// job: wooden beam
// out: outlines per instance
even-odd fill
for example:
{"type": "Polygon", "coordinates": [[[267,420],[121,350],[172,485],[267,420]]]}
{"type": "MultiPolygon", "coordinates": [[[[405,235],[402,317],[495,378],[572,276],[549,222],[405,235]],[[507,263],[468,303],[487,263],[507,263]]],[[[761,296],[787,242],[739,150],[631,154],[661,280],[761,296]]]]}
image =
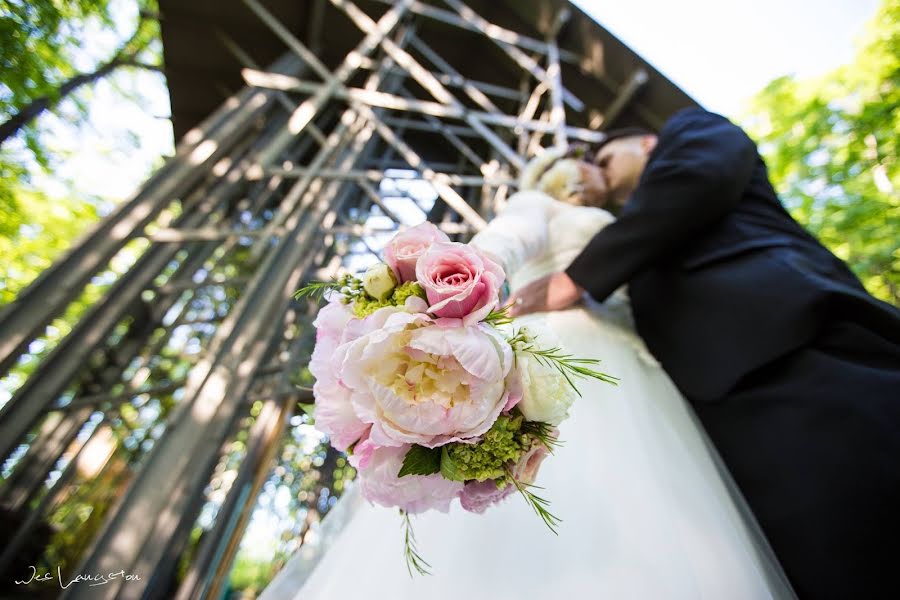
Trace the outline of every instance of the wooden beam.
{"type": "MultiPolygon", "coordinates": [[[[451,11],[445,10],[423,2],[417,1],[412,3],[410,11],[417,15],[480,34],[486,34],[485,30],[481,29],[478,24],[468,20],[451,11]]],[[[513,45],[523,49],[546,55],[548,51],[545,42],[498,26],[493,26],[490,33],[496,36],[505,43],[513,45]]],[[[560,55],[562,60],[575,65],[579,65],[582,58],[572,52],[563,50],[560,55]]],[[[389,5],[393,4],[393,0],[372,0],[379,3],[389,5]]]]}
{"type": "MultiPolygon", "coordinates": [[[[479,30],[507,54],[524,70],[533,75],[538,82],[549,81],[547,73],[540,65],[518,47],[513,40],[520,41],[520,34],[503,29],[489,22],[459,0],[442,0],[457,12],[459,16],[477,26],[479,30]]],[[[585,107],[583,102],[565,88],[561,88],[564,101],[577,112],[582,112],[585,107]]],[[[545,53],[552,52],[545,43],[545,53]]]]}
{"type": "MultiPolygon", "coordinates": [[[[37,371],[20,387],[0,412],[0,456],[6,456],[25,435],[82,367],[85,352],[100,346],[134,301],[172,259],[178,250],[178,246],[156,246],[147,251],[129,271],[116,281],[100,302],[95,303],[69,333],[40,364],[37,371]]],[[[179,217],[176,227],[193,228],[224,207],[236,192],[236,186],[242,175],[251,165],[253,161],[243,160],[232,164],[212,191],[195,197],[200,203],[179,217]]],[[[255,146],[259,152],[269,137],[256,139],[255,146]]],[[[254,141],[249,137],[244,141],[248,145],[254,141]]]]}
{"type": "Polygon", "coordinates": [[[548,54],[547,80],[549,81],[551,102],[550,122],[554,129],[554,140],[556,148],[568,148],[568,142],[565,129],[566,123],[565,109],[563,99],[563,88],[558,48],[556,38],[558,32],[568,18],[569,14],[568,8],[564,7],[559,13],[547,40],[548,54]]]}
{"type": "MultiPolygon", "coordinates": [[[[90,232],[16,297],[14,301],[0,312],[0,376],[4,375],[24,351],[32,340],[41,335],[43,328],[77,298],[86,283],[105,266],[127,242],[135,237],[175,198],[186,195],[218,161],[272,105],[273,97],[270,92],[244,90],[227,101],[199,127],[186,134],[176,150],[176,155],[157,171],[138,193],[115,209],[112,214],[98,223],[90,232]]],[[[286,70],[293,61],[281,61],[279,69],[286,70]]]]}
{"type": "Polygon", "coordinates": [[[497,186],[515,184],[510,179],[488,178],[481,176],[460,175],[436,172],[419,160],[417,166],[411,165],[407,166],[408,172],[386,175],[384,171],[372,169],[368,170],[355,170],[321,169],[315,170],[305,167],[295,167],[288,169],[274,168],[266,170],[267,174],[276,175],[288,178],[301,178],[313,175],[326,179],[378,182],[385,180],[416,180],[437,181],[445,184],[465,187],[487,185],[497,186]]]}
{"type": "Polygon", "coordinates": [[[260,160],[260,165],[264,167],[271,165],[293,139],[314,117],[332,96],[358,69],[359,58],[367,56],[384,41],[388,33],[397,26],[402,16],[407,10],[411,0],[400,0],[382,16],[373,29],[369,30],[364,38],[345,58],[338,68],[333,73],[283,25],[256,0],[242,0],[246,5],[295,53],[321,77],[325,80],[326,84],[319,88],[312,97],[297,106],[288,122],[287,128],[281,132],[276,142],[260,160]]]}
{"type": "Polygon", "coordinates": [[[649,74],[642,68],[637,68],[629,77],[625,84],[620,90],[617,96],[606,110],[598,127],[600,131],[608,129],[619,116],[639,91],[649,81],[649,74]]]}
{"type": "MultiPolygon", "coordinates": [[[[351,87],[337,90],[332,95],[340,99],[356,101],[369,106],[463,120],[468,116],[473,116],[482,124],[488,123],[513,129],[523,128],[544,133],[554,133],[554,127],[549,123],[536,120],[521,120],[515,116],[470,110],[460,106],[449,106],[430,101],[410,99],[388,93],[351,87]]],[[[298,78],[279,74],[262,72],[243,68],[242,73],[248,85],[291,91],[298,91],[306,93],[316,93],[325,87],[324,84],[302,80],[298,78]]],[[[587,142],[594,143],[604,140],[602,133],[588,129],[572,127],[565,127],[567,136],[587,142]]]]}

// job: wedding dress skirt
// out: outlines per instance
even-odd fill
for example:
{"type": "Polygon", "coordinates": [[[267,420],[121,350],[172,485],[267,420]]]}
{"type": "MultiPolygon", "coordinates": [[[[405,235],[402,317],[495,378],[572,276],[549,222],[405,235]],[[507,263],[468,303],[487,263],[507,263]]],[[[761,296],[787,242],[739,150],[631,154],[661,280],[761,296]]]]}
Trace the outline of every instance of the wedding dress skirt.
{"type": "MultiPolygon", "coordinates": [[[[405,567],[401,521],[398,511],[368,504],[352,487],[323,521],[318,542],[301,548],[261,596],[266,600],[333,600],[347,598],[425,600],[562,598],[649,599],[745,599],[794,598],[790,586],[686,402],[634,332],[627,298],[622,290],[602,304],[591,301],[569,310],[526,317],[545,319],[569,354],[601,360],[600,370],[620,378],[617,386],[593,380],[580,380],[581,396],[559,428],[562,445],[542,463],[536,483],[561,523],[555,536],[517,493],[480,515],[467,512],[454,502],[449,514],[431,512],[411,517],[419,552],[431,565],[432,575],[411,577],[405,567]]],[[[573,225],[554,225],[555,217],[546,218],[551,236],[516,259],[502,256],[517,285],[565,265],[587,241],[572,235],[573,225]],[[567,230],[571,249],[552,242],[554,226],[567,230]]],[[[585,214],[557,207],[566,217],[583,223],[585,214]]],[[[501,255],[502,244],[492,246],[501,255]]],[[[480,236],[486,248],[491,241],[480,236]]]]}

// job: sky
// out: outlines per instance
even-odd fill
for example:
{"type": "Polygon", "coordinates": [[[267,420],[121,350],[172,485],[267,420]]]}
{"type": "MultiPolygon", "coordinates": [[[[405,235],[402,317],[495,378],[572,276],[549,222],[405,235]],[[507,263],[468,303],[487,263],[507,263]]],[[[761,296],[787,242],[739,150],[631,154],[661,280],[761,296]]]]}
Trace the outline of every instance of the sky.
{"type": "Polygon", "coordinates": [[[864,25],[875,13],[879,4],[876,0],[573,0],[575,4],[686,92],[707,109],[733,117],[739,115],[745,101],[776,77],[789,74],[805,77],[816,76],[853,59],[854,41],[864,30],[864,25]]]}
{"type": "MultiPolygon", "coordinates": [[[[864,24],[875,13],[879,0],[575,0],[576,4],[705,107],[732,117],[738,115],[744,102],[776,77],[792,72],[802,77],[816,76],[852,59],[855,39],[862,33],[864,24]]],[[[144,72],[123,85],[124,78],[102,81],[93,88],[89,126],[79,131],[67,125],[65,117],[46,117],[54,133],[52,144],[68,156],[57,167],[60,178],[36,177],[37,185],[60,197],[72,192],[103,198],[109,205],[126,200],[164,155],[171,155],[174,149],[167,91],[160,74],[144,72]],[[140,88],[146,101],[142,104],[124,100],[113,85],[140,88]],[[122,131],[127,125],[137,134],[132,147],[110,133],[122,131]]],[[[86,66],[107,55],[116,42],[115,37],[99,31],[87,37],[84,59],[86,66]]],[[[118,0],[112,3],[118,12],[117,23],[122,36],[133,28],[135,6],[131,0],[118,0]]]]}

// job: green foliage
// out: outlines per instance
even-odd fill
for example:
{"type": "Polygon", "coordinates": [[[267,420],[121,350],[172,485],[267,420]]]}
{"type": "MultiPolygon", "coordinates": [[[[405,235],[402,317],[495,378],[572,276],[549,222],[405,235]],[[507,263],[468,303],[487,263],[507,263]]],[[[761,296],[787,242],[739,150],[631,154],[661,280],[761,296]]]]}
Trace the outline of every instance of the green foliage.
{"type": "Polygon", "coordinates": [[[441,448],[428,448],[417,445],[413,445],[405,456],[402,466],[397,477],[403,477],[407,475],[421,475],[425,476],[434,474],[440,472],[441,468],[441,448]]]}
{"type": "MultiPolygon", "coordinates": [[[[54,102],[59,99],[60,91],[64,84],[84,71],[76,66],[79,55],[84,65],[84,40],[91,27],[114,29],[114,24],[111,0],[0,0],[0,67],[3,73],[3,85],[0,89],[0,120],[4,121],[23,110],[37,99],[45,97],[54,102]]],[[[104,62],[120,59],[123,66],[140,66],[139,59],[153,59],[159,57],[159,49],[152,44],[159,37],[158,22],[144,17],[155,9],[155,0],[137,0],[137,4],[141,14],[130,37],[122,40],[114,52],[97,63],[98,68],[104,62]]],[[[46,165],[46,155],[36,127],[32,124],[25,128],[24,140],[39,162],[46,165]]],[[[85,105],[76,100],[79,116],[85,117],[85,105]]]]}
{"type": "Polygon", "coordinates": [[[271,579],[271,565],[269,560],[254,559],[245,555],[241,555],[236,558],[230,577],[228,585],[229,589],[246,591],[254,593],[254,597],[264,589],[271,579]]]}
{"type": "Polygon", "coordinates": [[[339,291],[343,284],[337,281],[325,282],[313,281],[295,292],[293,297],[298,300],[308,297],[317,302],[321,301],[328,291],[339,291]]]}
{"type": "MultiPolygon", "coordinates": [[[[0,0],[0,69],[3,73],[3,85],[0,89],[0,118],[4,121],[38,97],[47,96],[53,97],[61,84],[77,73],[73,60],[72,50],[81,46],[85,20],[94,18],[111,27],[112,23],[108,0],[0,0]]],[[[40,163],[46,164],[47,159],[35,127],[31,125],[24,130],[24,140],[40,163]]]]}
{"type": "Polygon", "coordinates": [[[485,317],[484,322],[496,328],[498,328],[509,325],[513,322],[513,318],[509,316],[510,305],[506,305],[493,310],[485,317]]]}
{"type": "Polygon", "coordinates": [[[428,570],[431,566],[419,553],[416,546],[416,541],[409,515],[406,511],[401,511],[403,520],[405,559],[410,577],[413,577],[413,569],[420,575],[429,575],[430,571],[428,570]]]}
{"type": "Polygon", "coordinates": [[[22,188],[18,191],[14,209],[0,211],[0,256],[5,257],[0,264],[0,306],[11,302],[19,291],[28,285],[77,239],[100,215],[93,203],[52,199],[41,193],[22,188]]]}
{"type": "MultiPolygon", "coordinates": [[[[108,1],[103,0],[0,0],[0,71],[3,75],[0,91],[0,122],[5,122],[38,97],[53,96],[61,83],[76,73],[71,54],[73,49],[81,46],[79,24],[90,18],[96,18],[109,25],[108,1]]],[[[12,236],[17,231],[23,202],[28,201],[18,197],[21,185],[29,179],[28,157],[45,169],[49,164],[48,152],[41,141],[37,124],[32,122],[20,131],[23,151],[14,154],[6,145],[0,152],[0,238],[12,236]]]]}
{"type": "Polygon", "coordinates": [[[564,444],[556,437],[553,426],[547,423],[534,421],[525,421],[522,427],[522,433],[530,436],[542,444],[552,455],[553,451],[564,444]]]}
{"type": "Polygon", "coordinates": [[[877,297],[900,306],[900,173],[898,150],[900,119],[900,0],[884,0],[861,40],[854,61],[815,79],[799,80],[789,75],[773,81],[753,99],[749,114],[744,120],[747,130],[759,142],[772,179],[791,214],[855,271],[869,291],[877,297]]]}
{"type": "Polygon", "coordinates": [[[122,67],[157,68],[161,54],[158,23],[148,16],[156,7],[155,0],[137,0],[139,16],[132,30],[120,35],[116,28],[114,7],[124,5],[108,0],[0,0],[0,71],[3,75],[0,91],[0,208],[4,221],[0,226],[0,236],[11,236],[16,228],[10,229],[9,216],[22,210],[22,194],[30,189],[32,177],[37,170],[49,171],[54,165],[54,151],[47,142],[40,116],[46,110],[56,110],[60,101],[66,99],[63,121],[78,126],[83,125],[88,114],[88,98],[90,84],[122,67]],[[85,41],[116,31],[117,45],[103,56],[96,56],[99,51],[85,41]]]}
{"type": "Polygon", "coordinates": [[[541,349],[536,346],[537,339],[531,335],[527,328],[523,327],[515,333],[508,341],[516,354],[522,353],[530,355],[541,364],[559,372],[574,391],[581,397],[580,393],[572,378],[594,378],[614,385],[618,385],[618,378],[595,370],[591,367],[600,364],[599,359],[580,359],[564,352],[561,347],[554,347],[547,349],[541,349]]]}
{"type": "Polygon", "coordinates": [[[517,490],[524,498],[528,504],[554,534],[558,535],[557,529],[562,520],[549,511],[550,504],[548,500],[533,493],[530,489],[544,489],[537,486],[523,484],[512,478],[510,478],[517,490]]]}
{"type": "MultiPolygon", "coordinates": [[[[80,76],[79,67],[90,72],[114,59],[124,66],[135,66],[140,61],[155,63],[159,54],[158,23],[145,12],[155,10],[155,0],[139,0],[136,4],[142,12],[133,27],[128,21],[117,27],[114,16],[125,3],[109,0],[0,0],[0,67],[4,75],[0,89],[0,124],[8,123],[38,104],[53,111],[67,83],[80,76]],[[86,44],[100,31],[113,48],[108,52],[86,44]]],[[[8,303],[67,249],[101,216],[96,201],[74,194],[60,198],[51,198],[35,185],[33,175],[53,166],[54,160],[39,118],[31,118],[0,150],[0,251],[4,257],[0,272],[0,306],[8,303]]],[[[87,114],[85,100],[90,80],[83,87],[71,89],[64,112],[65,121],[80,126],[87,114]]],[[[61,329],[69,330],[74,322],[67,318],[61,329]]]]}
{"type": "Polygon", "coordinates": [[[446,479],[458,481],[481,481],[504,478],[510,464],[515,464],[532,445],[532,439],[520,433],[524,417],[500,416],[481,440],[473,444],[453,443],[443,446],[440,468],[442,474],[446,479]]]}
{"type": "Polygon", "coordinates": [[[401,285],[394,288],[390,296],[381,300],[375,299],[364,293],[357,296],[353,303],[353,314],[358,318],[364,318],[381,308],[392,306],[403,306],[408,298],[415,296],[427,300],[426,294],[422,287],[416,282],[406,282],[401,285]]]}

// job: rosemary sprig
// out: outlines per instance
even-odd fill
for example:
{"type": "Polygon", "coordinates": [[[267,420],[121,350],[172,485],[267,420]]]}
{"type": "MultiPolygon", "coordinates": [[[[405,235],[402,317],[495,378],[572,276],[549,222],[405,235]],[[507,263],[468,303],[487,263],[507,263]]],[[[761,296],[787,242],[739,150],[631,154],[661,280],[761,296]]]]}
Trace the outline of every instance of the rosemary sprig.
{"type": "Polygon", "coordinates": [[[357,298],[365,295],[363,283],[359,278],[349,274],[345,274],[339,278],[328,282],[316,281],[309,283],[294,294],[294,298],[299,300],[300,298],[309,297],[317,302],[321,300],[327,291],[338,291],[343,297],[341,301],[345,304],[352,302],[357,298]]]}
{"type": "Polygon", "coordinates": [[[564,444],[554,436],[552,434],[553,427],[548,423],[533,421],[526,421],[522,423],[521,432],[532,436],[538,440],[552,455],[553,451],[564,444]]]}
{"type": "Polygon", "coordinates": [[[523,496],[526,501],[554,534],[558,535],[557,528],[562,520],[549,512],[548,508],[550,504],[549,501],[539,496],[528,490],[527,488],[544,489],[540,487],[527,484],[522,484],[509,474],[509,478],[523,496]]]}
{"type": "Polygon", "coordinates": [[[294,293],[294,299],[298,300],[304,297],[309,297],[318,303],[324,297],[325,293],[332,290],[337,291],[342,287],[342,282],[338,281],[323,282],[317,281],[309,283],[305,286],[294,293]]]}
{"type": "Polygon", "coordinates": [[[430,575],[430,571],[428,570],[431,566],[428,562],[423,559],[416,549],[416,542],[408,512],[401,509],[401,514],[403,518],[405,557],[410,577],[413,577],[413,568],[417,571],[419,575],[430,575]]]}
{"type": "Polygon", "coordinates": [[[529,353],[541,364],[559,371],[580,398],[582,396],[572,378],[594,378],[615,385],[619,382],[617,378],[594,369],[587,365],[596,366],[601,362],[597,359],[586,359],[576,358],[572,355],[563,353],[559,346],[547,349],[540,349],[536,348],[532,339],[521,333],[517,333],[509,342],[516,351],[529,353]]]}
{"type": "Polygon", "coordinates": [[[494,327],[498,327],[511,324],[513,320],[509,313],[510,305],[505,305],[492,311],[485,317],[484,322],[494,327]]]}

